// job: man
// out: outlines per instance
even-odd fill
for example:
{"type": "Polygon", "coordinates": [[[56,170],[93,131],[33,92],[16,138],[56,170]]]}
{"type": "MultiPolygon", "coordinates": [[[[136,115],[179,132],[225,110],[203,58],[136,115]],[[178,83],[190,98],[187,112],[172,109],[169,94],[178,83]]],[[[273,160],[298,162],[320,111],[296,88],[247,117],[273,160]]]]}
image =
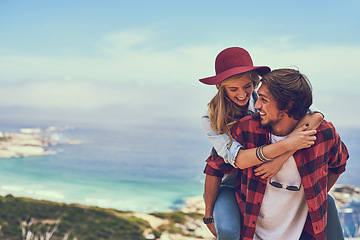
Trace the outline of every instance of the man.
{"type": "MultiPolygon", "coordinates": [[[[310,147],[294,152],[287,153],[289,157],[280,170],[270,181],[261,178],[254,171],[254,167],[250,166],[245,162],[236,161],[236,165],[244,170],[237,180],[236,193],[240,211],[243,217],[241,231],[242,239],[325,239],[325,233],[327,214],[327,193],[337,180],[340,174],[344,172],[348,154],[346,147],[341,141],[339,136],[331,123],[323,121],[317,130],[315,143],[310,147]]],[[[264,145],[274,143],[287,137],[297,125],[299,119],[305,115],[312,102],[311,86],[306,77],[296,70],[288,69],[281,69],[273,71],[262,78],[262,84],[258,91],[259,98],[255,105],[259,113],[242,119],[232,128],[232,136],[247,149],[256,148],[251,152],[259,158],[258,164],[272,161],[262,149],[264,145]]],[[[215,168],[221,165],[221,159],[214,159],[215,164],[210,165],[215,168]]]]}

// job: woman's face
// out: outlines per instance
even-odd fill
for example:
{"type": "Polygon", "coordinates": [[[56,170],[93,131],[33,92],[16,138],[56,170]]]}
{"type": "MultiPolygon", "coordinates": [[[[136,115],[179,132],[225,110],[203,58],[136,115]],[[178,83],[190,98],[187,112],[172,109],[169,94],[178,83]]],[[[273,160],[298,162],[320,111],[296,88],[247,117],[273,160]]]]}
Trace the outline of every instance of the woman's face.
{"type": "Polygon", "coordinates": [[[254,89],[254,87],[249,74],[246,74],[240,77],[236,76],[235,76],[228,78],[224,84],[224,86],[227,96],[236,104],[240,106],[244,106],[247,104],[254,89]]]}

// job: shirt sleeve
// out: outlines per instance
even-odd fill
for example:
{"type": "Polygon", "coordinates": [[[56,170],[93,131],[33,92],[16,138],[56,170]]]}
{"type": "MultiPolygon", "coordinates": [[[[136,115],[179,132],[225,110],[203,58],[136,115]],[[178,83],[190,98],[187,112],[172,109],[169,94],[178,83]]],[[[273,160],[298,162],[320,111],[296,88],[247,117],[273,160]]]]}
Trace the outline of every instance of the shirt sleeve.
{"type": "Polygon", "coordinates": [[[340,174],[345,171],[346,164],[348,157],[349,159],[349,154],[346,145],[341,141],[340,137],[336,131],[335,132],[335,128],[333,128],[334,139],[334,143],[331,148],[329,152],[328,166],[329,170],[335,174],[340,174]]]}
{"type": "Polygon", "coordinates": [[[206,161],[208,163],[207,164],[204,170],[204,172],[205,174],[219,177],[223,177],[225,173],[226,174],[231,174],[237,171],[238,169],[239,168],[235,168],[230,164],[225,162],[223,158],[217,154],[213,147],[211,154],[206,161]]]}
{"type": "Polygon", "coordinates": [[[324,114],[314,105],[311,105],[308,111],[309,114],[312,114],[317,112],[321,114],[325,118],[324,114]]]}
{"type": "Polygon", "coordinates": [[[218,177],[222,178],[224,175],[225,174],[221,171],[212,167],[210,164],[206,164],[204,171],[205,174],[218,177]]]}
{"type": "Polygon", "coordinates": [[[233,140],[232,145],[228,146],[230,142],[230,137],[226,134],[220,134],[212,129],[209,118],[208,113],[208,112],[202,116],[202,125],[205,132],[217,153],[220,156],[224,159],[225,163],[230,163],[233,167],[237,168],[235,164],[236,157],[239,151],[242,147],[242,145],[234,139],[233,140]]]}

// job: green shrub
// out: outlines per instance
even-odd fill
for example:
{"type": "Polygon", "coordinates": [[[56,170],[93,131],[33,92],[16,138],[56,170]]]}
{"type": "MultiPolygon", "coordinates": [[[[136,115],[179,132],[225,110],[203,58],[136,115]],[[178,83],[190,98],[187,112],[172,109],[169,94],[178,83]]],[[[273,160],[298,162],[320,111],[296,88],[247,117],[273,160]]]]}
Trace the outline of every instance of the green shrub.
{"type": "Polygon", "coordinates": [[[50,231],[55,227],[58,221],[60,221],[57,230],[53,236],[53,240],[62,239],[65,234],[69,231],[69,239],[76,238],[80,239],[95,240],[112,239],[116,240],[121,239],[137,239],[141,240],[144,239],[142,233],[145,228],[149,227],[148,223],[138,218],[123,216],[118,212],[114,210],[103,209],[95,207],[82,207],[74,205],[70,205],[55,203],[47,201],[41,201],[25,198],[19,198],[8,195],[5,197],[0,197],[0,221],[1,227],[0,233],[1,239],[22,239],[22,233],[20,225],[22,221],[28,222],[32,219],[36,220],[31,227],[27,226],[26,229],[34,233],[43,234],[50,231]]]}

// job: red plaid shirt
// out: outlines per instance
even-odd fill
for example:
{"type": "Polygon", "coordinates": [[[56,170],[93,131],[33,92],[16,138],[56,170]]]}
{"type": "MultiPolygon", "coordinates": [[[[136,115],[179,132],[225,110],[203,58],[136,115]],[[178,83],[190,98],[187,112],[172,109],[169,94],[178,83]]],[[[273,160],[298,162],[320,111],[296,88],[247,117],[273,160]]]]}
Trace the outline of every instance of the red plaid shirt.
{"type": "MultiPolygon", "coordinates": [[[[301,177],[309,212],[302,235],[299,239],[325,239],[325,229],[327,222],[327,180],[328,170],[338,175],[345,171],[345,166],[349,155],[346,147],[340,138],[332,124],[324,120],[317,130],[315,144],[310,148],[300,150],[293,154],[301,177]],[[301,174],[303,163],[304,161],[304,175],[301,174]]],[[[243,169],[236,183],[235,189],[239,207],[243,217],[241,232],[242,239],[247,240],[253,239],[257,220],[260,210],[266,187],[267,181],[255,176],[253,171],[253,167],[249,168],[243,169]]],[[[270,144],[270,133],[268,129],[262,127],[260,118],[259,113],[243,118],[233,127],[232,132],[233,137],[247,149],[254,148],[266,144],[270,144]]],[[[207,160],[207,165],[203,173],[216,176],[222,176],[223,173],[231,173],[237,171],[237,169],[232,169],[231,165],[224,163],[223,159],[216,154],[212,154],[207,160]]]]}

